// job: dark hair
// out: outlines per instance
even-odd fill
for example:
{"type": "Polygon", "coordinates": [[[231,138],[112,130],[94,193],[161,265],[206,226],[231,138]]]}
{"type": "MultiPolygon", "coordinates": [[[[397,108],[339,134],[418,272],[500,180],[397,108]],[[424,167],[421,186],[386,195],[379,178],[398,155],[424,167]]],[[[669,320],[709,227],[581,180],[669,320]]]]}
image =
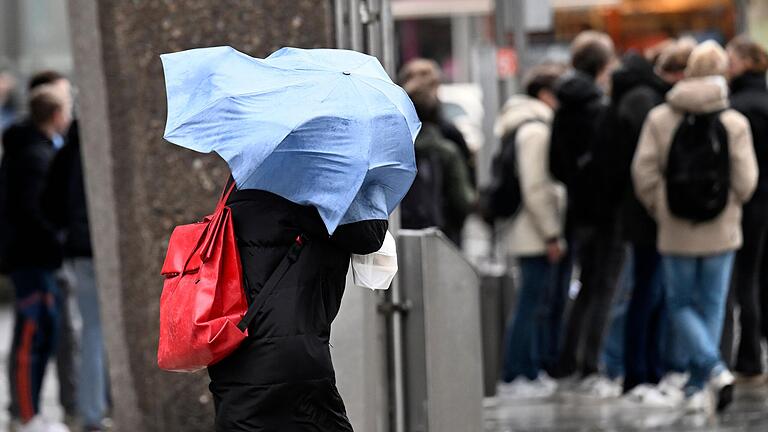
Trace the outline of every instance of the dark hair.
{"type": "Polygon", "coordinates": [[[601,72],[610,62],[615,55],[613,42],[607,34],[591,30],[587,30],[580,33],[574,40],[571,46],[571,63],[574,68],[593,77],[597,77],[601,72]]]}
{"type": "Polygon", "coordinates": [[[534,67],[529,71],[524,81],[524,86],[526,94],[534,98],[537,98],[539,93],[544,90],[554,91],[554,88],[557,81],[565,71],[566,69],[564,65],[556,63],[546,63],[534,67]]]}
{"type": "Polygon", "coordinates": [[[62,74],[53,70],[47,70],[36,73],[32,76],[29,82],[29,90],[32,90],[42,85],[51,84],[59,80],[67,78],[62,74]]]}
{"type": "Polygon", "coordinates": [[[31,93],[29,101],[29,116],[33,124],[37,125],[41,125],[51,120],[58,111],[64,109],[64,102],[60,96],[55,91],[48,87],[39,86],[31,93]]]}
{"type": "Polygon", "coordinates": [[[754,73],[760,73],[765,74],[768,70],[768,54],[762,46],[745,35],[735,37],[727,46],[727,49],[735,54],[742,59],[748,61],[749,65],[747,71],[754,73]]]}

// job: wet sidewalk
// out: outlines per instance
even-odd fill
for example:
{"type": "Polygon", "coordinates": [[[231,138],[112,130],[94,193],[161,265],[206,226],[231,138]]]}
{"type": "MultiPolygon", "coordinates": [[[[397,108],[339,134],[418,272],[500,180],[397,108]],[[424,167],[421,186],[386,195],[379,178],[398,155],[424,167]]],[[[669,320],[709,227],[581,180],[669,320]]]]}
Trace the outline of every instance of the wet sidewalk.
{"type": "Polygon", "coordinates": [[[737,389],[735,402],[723,415],[711,417],[704,415],[684,415],[678,410],[643,408],[620,401],[602,402],[574,396],[568,398],[558,397],[548,401],[532,402],[520,402],[498,401],[494,398],[486,399],[486,432],[604,432],[655,431],[684,432],[702,431],[713,432],[761,432],[768,431],[768,383],[759,388],[737,389]]]}

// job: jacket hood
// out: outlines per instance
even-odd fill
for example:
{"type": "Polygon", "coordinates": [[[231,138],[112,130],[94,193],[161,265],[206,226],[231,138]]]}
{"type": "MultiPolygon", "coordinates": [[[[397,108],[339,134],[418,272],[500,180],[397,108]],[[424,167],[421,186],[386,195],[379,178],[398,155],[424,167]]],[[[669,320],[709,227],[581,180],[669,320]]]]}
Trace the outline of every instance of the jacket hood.
{"type": "Polygon", "coordinates": [[[495,134],[500,137],[508,133],[517,128],[524,123],[530,121],[541,121],[548,124],[552,122],[553,111],[549,106],[539,100],[526,95],[514,95],[505,104],[495,126],[495,134]]]}
{"type": "Polygon", "coordinates": [[[603,93],[594,81],[594,79],[580,71],[572,70],[560,79],[556,87],[556,95],[559,101],[562,106],[574,106],[585,105],[593,101],[602,97],[603,93]]]}
{"type": "Polygon", "coordinates": [[[728,86],[725,78],[718,76],[687,78],[678,83],[667,95],[667,102],[676,110],[693,113],[709,113],[727,109],[729,106],[728,93],[728,86]]]}
{"type": "Polygon", "coordinates": [[[621,68],[612,74],[612,100],[616,102],[620,101],[628,92],[639,86],[647,86],[664,95],[673,87],[659,77],[655,72],[652,64],[639,54],[634,52],[630,52],[623,58],[621,68]]]}

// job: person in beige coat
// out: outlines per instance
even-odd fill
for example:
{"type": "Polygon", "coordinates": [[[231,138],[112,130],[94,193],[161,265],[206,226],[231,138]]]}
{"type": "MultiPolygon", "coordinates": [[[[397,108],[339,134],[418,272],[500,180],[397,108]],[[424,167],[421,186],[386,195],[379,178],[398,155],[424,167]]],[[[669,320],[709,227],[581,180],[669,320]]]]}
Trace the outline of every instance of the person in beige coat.
{"type": "Polygon", "coordinates": [[[733,377],[721,359],[718,348],[723,324],[726,300],[735,252],[742,244],[741,217],[743,204],[748,201],[756,186],[758,171],[749,124],[744,116],[729,108],[728,89],[724,76],[728,66],[728,59],[724,50],[714,42],[704,42],[692,52],[686,71],[686,77],[667,94],[667,102],[651,111],[644,126],[633,164],[632,171],[636,194],[658,224],[658,247],[661,254],[668,310],[675,340],[688,355],[690,378],[685,389],[687,409],[696,410],[712,409],[710,392],[714,392],[717,408],[722,410],[729,404],[732,397],[733,377]],[[730,197],[724,209],[714,220],[695,222],[677,217],[670,211],[666,193],[665,169],[673,138],[686,113],[705,114],[717,112],[726,132],[730,162],[730,197]]]}
{"type": "Polygon", "coordinates": [[[555,64],[538,66],[532,70],[526,84],[526,94],[513,96],[506,104],[496,126],[497,134],[502,137],[502,145],[514,145],[522,199],[521,208],[515,216],[503,224],[502,229],[508,254],[516,258],[520,265],[522,281],[516,310],[507,332],[503,376],[503,383],[500,388],[502,396],[527,398],[550,396],[555,389],[554,382],[540,371],[553,366],[557,356],[560,323],[566,295],[568,276],[564,274],[565,266],[558,265],[564,252],[563,230],[566,200],[564,187],[551,177],[548,168],[550,132],[553,110],[557,103],[552,87],[566,68],[555,64]]]}

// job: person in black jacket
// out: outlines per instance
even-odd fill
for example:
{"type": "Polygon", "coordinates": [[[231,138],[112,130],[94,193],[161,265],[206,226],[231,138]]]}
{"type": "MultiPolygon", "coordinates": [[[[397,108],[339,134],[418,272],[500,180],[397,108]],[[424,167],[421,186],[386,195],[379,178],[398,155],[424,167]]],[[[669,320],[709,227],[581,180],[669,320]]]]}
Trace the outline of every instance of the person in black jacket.
{"type": "MultiPolygon", "coordinates": [[[[732,293],[740,310],[741,334],[734,369],[742,378],[762,381],[763,371],[761,341],[768,336],[768,273],[765,269],[768,264],[768,172],[768,89],[766,85],[766,73],[768,69],[768,55],[763,47],[746,37],[741,36],[728,43],[727,50],[730,58],[731,100],[732,107],[749,119],[760,174],[756,191],[743,210],[742,226],[744,235],[744,243],[735,260],[732,293]]],[[[723,336],[724,358],[730,361],[733,341],[733,326],[727,324],[723,336]]],[[[732,322],[733,317],[730,313],[727,321],[732,322]]]]}
{"type": "Polygon", "coordinates": [[[330,236],[316,209],[296,204],[274,194],[257,190],[234,191],[228,202],[231,211],[243,267],[248,301],[253,301],[298,236],[305,235],[308,239],[297,261],[293,264],[277,286],[275,292],[264,300],[264,308],[249,327],[249,338],[231,355],[208,369],[216,412],[216,430],[220,432],[248,431],[255,432],[352,431],[342,399],[337,391],[329,344],[331,324],[338,313],[344,291],[351,254],[368,254],[379,250],[384,240],[388,224],[387,220],[372,220],[342,225],[330,236]]]}
{"type": "MultiPolygon", "coordinates": [[[[54,229],[45,218],[40,203],[41,195],[49,165],[55,153],[54,141],[64,135],[71,121],[71,99],[65,86],[49,85],[39,86],[31,92],[29,106],[29,120],[11,127],[3,135],[4,152],[2,165],[2,215],[3,221],[2,270],[9,274],[15,290],[15,322],[10,371],[12,417],[23,426],[31,422],[39,422],[39,397],[46,365],[56,345],[60,296],[54,275],[61,262],[61,253],[54,229]]],[[[64,430],[49,424],[48,430],[64,430]]]]}
{"type": "Polygon", "coordinates": [[[638,385],[647,383],[656,384],[665,372],[661,349],[661,322],[663,306],[663,292],[658,268],[660,260],[656,247],[656,224],[635,196],[631,179],[631,165],[645,119],[650,110],[665,101],[665,96],[674,83],[682,79],[689,55],[696,43],[682,40],[668,43],[660,54],[656,65],[638,53],[631,52],[624,56],[621,68],[613,73],[611,103],[603,119],[596,157],[603,199],[619,210],[619,215],[622,239],[632,246],[632,293],[627,309],[625,328],[619,330],[625,334],[623,363],[624,375],[624,392],[630,391],[638,385]]]}
{"type": "Polygon", "coordinates": [[[573,70],[560,81],[557,88],[557,95],[560,105],[553,120],[550,150],[550,170],[554,177],[565,184],[568,194],[568,207],[566,225],[566,236],[575,261],[581,269],[581,289],[570,313],[556,376],[563,377],[579,372],[583,381],[584,391],[589,392],[607,388],[605,380],[599,375],[599,355],[615,286],[619,276],[623,259],[623,250],[615,232],[614,218],[602,208],[593,157],[599,122],[605,110],[604,93],[599,85],[607,80],[614,57],[613,43],[606,34],[586,30],[576,37],[571,47],[573,70]]]}

